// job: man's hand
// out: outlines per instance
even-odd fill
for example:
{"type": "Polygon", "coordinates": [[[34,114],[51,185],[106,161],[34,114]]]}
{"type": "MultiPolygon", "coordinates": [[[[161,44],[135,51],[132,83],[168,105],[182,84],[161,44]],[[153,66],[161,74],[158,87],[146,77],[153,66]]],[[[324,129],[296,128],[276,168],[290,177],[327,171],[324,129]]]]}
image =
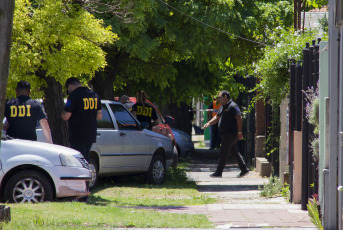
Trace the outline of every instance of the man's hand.
{"type": "Polygon", "coordinates": [[[202,128],[202,129],[206,129],[209,125],[210,127],[209,123],[206,123],[202,128]]]}
{"type": "Polygon", "coordinates": [[[243,133],[242,132],[238,132],[238,140],[243,140],[243,133]]]}

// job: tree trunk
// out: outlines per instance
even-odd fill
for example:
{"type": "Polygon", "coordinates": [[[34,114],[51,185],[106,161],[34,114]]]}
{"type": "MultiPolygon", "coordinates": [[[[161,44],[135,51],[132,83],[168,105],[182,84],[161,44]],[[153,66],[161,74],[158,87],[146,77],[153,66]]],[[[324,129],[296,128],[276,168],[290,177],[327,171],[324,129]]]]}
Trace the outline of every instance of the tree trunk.
{"type": "Polygon", "coordinates": [[[0,3],[0,61],[0,134],[2,129],[2,123],[4,112],[6,97],[9,68],[10,51],[12,32],[13,20],[14,4],[15,0],[1,0],[0,3]]]}
{"type": "Polygon", "coordinates": [[[113,89],[114,81],[115,80],[110,77],[105,77],[106,73],[98,73],[91,81],[91,83],[93,87],[94,92],[95,92],[99,95],[101,99],[108,100],[114,100],[114,91],[113,89]]]}
{"type": "Polygon", "coordinates": [[[183,103],[181,103],[179,107],[176,103],[169,103],[163,107],[162,112],[163,114],[168,115],[174,117],[175,120],[173,126],[174,127],[183,131],[191,135],[192,130],[192,126],[190,113],[189,110],[191,109],[187,104],[183,103]]]}
{"type": "Polygon", "coordinates": [[[50,77],[45,78],[47,86],[44,90],[45,99],[44,100],[44,106],[48,117],[48,121],[52,135],[53,143],[58,145],[69,146],[69,140],[67,124],[68,123],[61,119],[61,115],[64,109],[64,104],[62,92],[62,87],[60,83],[55,80],[57,79],[50,77]]]}
{"type": "Polygon", "coordinates": [[[114,82],[118,73],[119,71],[120,73],[120,67],[123,62],[129,58],[129,55],[126,53],[116,53],[118,52],[115,48],[111,47],[105,47],[103,48],[107,54],[106,58],[107,60],[108,65],[105,69],[104,71],[96,73],[95,77],[91,80],[91,83],[95,92],[99,95],[101,99],[108,100],[114,100],[114,82]]]}

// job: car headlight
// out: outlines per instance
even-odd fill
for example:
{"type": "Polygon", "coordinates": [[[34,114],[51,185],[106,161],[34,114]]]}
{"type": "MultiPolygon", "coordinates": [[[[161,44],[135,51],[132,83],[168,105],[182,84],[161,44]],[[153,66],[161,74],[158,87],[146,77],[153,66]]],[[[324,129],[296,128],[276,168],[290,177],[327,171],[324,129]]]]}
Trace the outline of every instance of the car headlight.
{"type": "Polygon", "coordinates": [[[82,167],[82,165],[76,157],[68,155],[62,154],[60,154],[60,159],[62,166],[77,167],[82,167]]]}

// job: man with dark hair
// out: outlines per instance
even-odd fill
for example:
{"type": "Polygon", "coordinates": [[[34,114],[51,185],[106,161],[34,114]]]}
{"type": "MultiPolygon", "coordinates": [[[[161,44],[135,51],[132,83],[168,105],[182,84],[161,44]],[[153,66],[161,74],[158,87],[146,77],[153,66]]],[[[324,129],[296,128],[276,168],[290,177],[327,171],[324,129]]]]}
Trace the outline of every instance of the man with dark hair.
{"type": "Polygon", "coordinates": [[[131,112],[132,110],[132,108],[134,104],[135,103],[131,102],[129,96],[128,96],[124,94],[122,95],[118,98],[119,103],[120,101],[124,106],[125,107],[131,112]]]}
{"type": "Polygon", "coordinates": [[[78,79],[74,77],[70,77],[72,78],[67,79],[65,86],[69,94],[64,110],[62,114],[62,119],[68,122],[68,126],[70,142],[72,148],[79,151],[84,156],[87,161],[89,161],[89,154],[92,144],[96,142],[97,128],[97,119],[101,119],[102,117],[101,101],[97,94],[86,87],[83,87],[78,79]]]}
{"type": "Polygon", "coordinates": [[[238,163],[239,167],[241,171],[237,178],[242,177],[249,173],[249,171],[241,155],[238,151],[237,146],[237,141],[243,139],[242,128],[242,117],[241,112],[237,104],[230,99],[230,95],[228,91],[221,91],[218,96],[218,100],[221,106],[217,114],[208,122],[202,128],[206,128],[211,125],[218,123],[219,132],[221,136],[221,143],[219,155],[219,160],[216,172],[215,172],[209,176],[214,177],[222,177],[222,173],[224,169],[228,155],[231,153],[233,157],[235,157],[238,163]]]}
{"type": "Polygon", "coordinates": [[[7,125],[5,125],[6,132],[9,136],[20,139],[32,140],[37,141],[36,129],[37,121],[40,123],[46,142],[52,143],[49,125],[42,107],[40,103],[34,100],[29,97],[31,88],[29,82],[25,81],[21,81],[17,83],[16,92],[17,98],[14,99],[7,102],[5,106],[5,116],[7,121],[7,125]]]}

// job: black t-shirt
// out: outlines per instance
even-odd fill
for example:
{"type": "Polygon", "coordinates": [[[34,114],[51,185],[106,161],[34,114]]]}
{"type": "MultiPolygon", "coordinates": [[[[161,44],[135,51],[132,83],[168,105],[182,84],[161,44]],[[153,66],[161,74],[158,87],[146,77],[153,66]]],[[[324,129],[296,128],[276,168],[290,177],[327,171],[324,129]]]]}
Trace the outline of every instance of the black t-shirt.
{"type": "Polygon", "coordinates": [[[30,140],[37,140],[36,130],[37,121],[47,117],[46,116],[40,103],[34,100],[27,96],[19,96],[15,99],[11,100],[6,103],[5,108],[5,116],[9,124],[9,127],[7,131],[7,135],[16,138],[30,140]]]}
{"type": "Polygon", "coordinates": [[[69,96],[66,104],[64,110],[72,114],[68,122],[69,136],[71,143],[87,144],[96,142],[97,124],[97,114],[98,110],[101,110],[101,101],[97,94],[86,87],[79,87],[72,92],[69,96]]]}
{"type": "Polygon", "coordinates": [[[132,111],[136,111],[137,118],[139,122],[147,122],[150,126],[152,122],[151,119],[154,120],[158,119],[156,112],[148,103],[145,103],[145,104],[144,108],[143,105],[141,103],[137,103],[132,106],[132,111]]]}
{"type": "Polygon", "coordinates": [[[220,118],[218,126],[219,128],[219,133],[237,133],[238,131],[237,121],[236,116],[241,115],[241,112],[238,105],[232,101],[230,101],[225,105],[220,107],[220,108],[217,114],[220,118]]]}

